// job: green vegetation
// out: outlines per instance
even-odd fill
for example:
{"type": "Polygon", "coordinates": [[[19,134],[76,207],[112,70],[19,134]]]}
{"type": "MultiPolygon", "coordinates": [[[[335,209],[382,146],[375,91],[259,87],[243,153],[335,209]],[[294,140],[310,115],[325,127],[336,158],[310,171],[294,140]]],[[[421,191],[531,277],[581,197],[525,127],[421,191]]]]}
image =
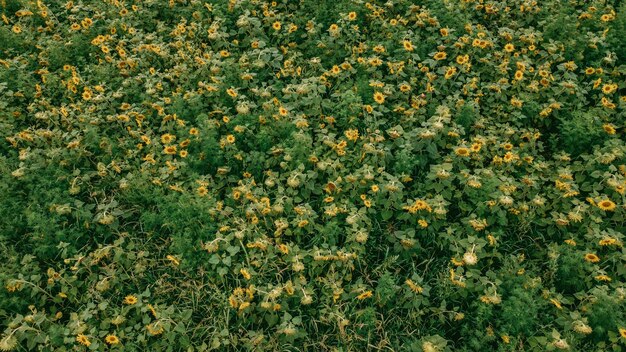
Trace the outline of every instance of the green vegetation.
{"type": "Polygon", "coordinates": [[[0,0],[0,351],[553,351],[626,351],[626,40],[626,4],[615,1],[441,0],[414,1],[108,0],[100,1],[0,0]]]}

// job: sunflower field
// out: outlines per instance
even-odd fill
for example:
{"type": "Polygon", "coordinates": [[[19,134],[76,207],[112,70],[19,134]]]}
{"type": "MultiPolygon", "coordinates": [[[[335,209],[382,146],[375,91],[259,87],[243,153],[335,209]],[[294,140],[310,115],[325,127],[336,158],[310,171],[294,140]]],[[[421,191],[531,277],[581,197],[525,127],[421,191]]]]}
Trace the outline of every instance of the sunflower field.
{"type": "Polygon", "coordinates": [[[614,0],[73,0],[0,0],[0,351],[626,351],[626,1],[614,0]]]}

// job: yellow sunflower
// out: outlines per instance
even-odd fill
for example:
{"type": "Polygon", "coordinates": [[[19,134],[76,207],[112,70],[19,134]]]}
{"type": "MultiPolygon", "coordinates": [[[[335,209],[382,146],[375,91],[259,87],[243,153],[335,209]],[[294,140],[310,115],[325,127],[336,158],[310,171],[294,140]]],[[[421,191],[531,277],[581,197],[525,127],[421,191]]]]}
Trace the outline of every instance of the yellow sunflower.
{"type": "Polygon", "coordinates": [[[173,135],[168,133],[161,136],[161,142],[164,144],[168,144],[175,140],[176,137],[173,135]]]}
{"type": "Polygon", "coordinates": [[[105,342],[110,345],[114,345],[119,344],[120,340],[119,339],[116,335],[110,334],[105,337],[105,342]]]}
{"type": "Polygon", "coordinates": [[[133,305],[137,303],[138,301],[137,297],[133,295],[129,295],[125,297],[124,302],[125,304],[129,305],[133,305]]]}
{"type": "Polygon", "coordinates": [[[470,152],[470,151],[468,148],[464,147],[460,147],[455,150],[455,154],[459,156],[465,157],[469,156],[470,152]]]}
{"type": "Polygon", "coordinates": [[[605,200],[602,200],[597,203],[597,207],[605,211],[614,211],[616,207],[616,204],[612,201],[608,199],[603,199],[605,200]]]}
{"type": "Polygon", "coordinates": [[[379,92],[375,92],[373,96],[374,99],[376,103],[381,104],[383,104],[385,100],[385,95],[379,92]]]}
{"type": "Polygon", "coordinates": [[[82,334],[79,334],[78,336],[77,334],[76,341],[79,343],[87,347],[88,347],[92,344],[91,343],[86,335],[82,334]]]}
{"type": "Polygon", "coordinates": [[[616,131],[615,127],[611,124],[604,124],[603,127],[604,131],[608,134],[610,135],[614,135],[616,132],[616,131]]]}
{"type": "Polygon", "coordinates": [[[164,148],[163,153],[170,155],[175,155],[177,152],[177,147],[175,146],[168,146],[164,148]]]}
{"type": "Polygon", "coordinates": [[[436,60],[442,60],[446,59],[447,55],[445,52],[437,52],[434,56],[433,58],[436,60]]]}

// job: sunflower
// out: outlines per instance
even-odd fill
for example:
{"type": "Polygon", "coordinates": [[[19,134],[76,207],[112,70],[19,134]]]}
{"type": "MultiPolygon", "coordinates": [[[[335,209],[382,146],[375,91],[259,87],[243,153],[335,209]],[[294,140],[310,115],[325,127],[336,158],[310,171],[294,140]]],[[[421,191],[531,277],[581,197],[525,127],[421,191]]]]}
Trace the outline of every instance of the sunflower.
{"type": "Polygon", "coordinates": [[[590,75],[595,73],[595,69],[593,67],[589,67],[585,69],[585,73],[586,75],[590,75]]]}
{"type": "Polygon", "coordinates": [[[592,263],[596,263],[600,261],[600,259],[596,254],[592,253],[586,253],[584,257],[586,261],[592,263]]]}
{"type": "Polygon", "coordinates": [[[460,147],[455,150],[455,154],[459,156],[465,157],[469,156],[470,152],[470,151],[468,148],[464,147],[460,147]]]}
{"type": "Polygon", "coordinates": [[[458,55],[456,59],[457,64],[462,65],[468,62],[469,62],[469,55],[458,55]]]}
{"type": "Polygon", "coordinates": [[[373,47],[372,50],[377,53],[384,53],[385,51],[385,50],[384,46],[380,45],[377,45],[373,47]]]}
{"type": "Polygon", "coordinates": [[[82,334],[79,334],[78,336],[77,334],[76,341],[79,343],[87,347],[88,347],[92,344],[91,343],[86,335],[82,334]]]}
{"type": "Polygon", "coordinates": [[[133,305],[137,303],[138,301],[137,297],[133,295],[129,295],[125,297],[124,302],[125,304],[129,305],[133,305]]]}
{"type": "Polygon", "coordinates": [[[0,351],[10,351],[14,349],[17,345],[17,340],[14,336],[10,335],[8,335],[0,339],[0,351]]]}
{"type": "Polygon", "coordinates": [[[110,334],[105,337],[105,342],[110,345],[114,345],[119,344],[120,341],[119,338],[115,335],[110,334]]]}
{"type": "Polygon", "coordinates": [[[159,326],[159,322],[155,322],[157,323],[152,323],[148,325],[146,325],[146,329],[150,335],[155,336],[156,336],[164,332],[164,328],[160,325],[159,326]]]}
{"type": "Polygon", "coordinates": [[[603,127],[604,131],[608,134],[610,135],[614,135],[616,132],[616,131],[615,127],[611,124],[604,124],[603,127]]]}
{"type": "Polygon", "coordinates": [[[175,140],[176,137],[173,135],[168,133],[161,136],[161,142],[164,144],[168,144],[175,140]]]}
{"type": "Polygon", "coordinates": [[[372,292],[370,291],[366,291],[355,297],[359,300],[363,300],[372,296],[372,292]]]}
{"type": "Polygon", "coordinates": [[[206,196],[208,194],[208,190],[205,186],[201,186],[197,188],[197,194],[201,196],[206,196]]]}
{"type": "Polygon", "coordinates": [[[447,55],[445,52],[441,52],[441,51],[435,54],[433,58],[436,60],[442,60],[446,59],[447,55]]]}
{"type": "Polygon", "coordinates": [[[597,243],[601,246],[605,246],[614,245],[618,244],[618,241],[616,239],[612,238],[605,238],[601,240],[597,243]]]}
{"type": "Polygon", "coordinates": [[[521,108],[523,104],[523,101],[514,97],[510,100],[511,105],[518,108],[521,108]]]}
{"type": "Polygon", "coordinates": [[[357,129],[349,129],[344,132],[344,134],[348,139],[352,141],[356,141],[359,137],[359,133],[357,129]]]}
{"type": "Polygon", "coordinates": [[[355,20],[357,17],[357,16],[356,12],[350,12],[348,15],[348,19],[351,21],[355,20]]]}
{"type": "Polygon", "coordinates": [[[382,65],[383,61],[379,58],[375,57],[376,58],[372,58],[369,60],[369,64],[373,66],[378,66],[382,65]]]}
{"type": "Polygon", "coordinates": [[[246,280],[250,280],[251,276],[251,275],[247,269],[243,268],[241,270],[240,268],[240,273],[246,280]]]}
{"type": "Polygon", "coordinates": [[[597,207],[605,211],[614,211],[616,207],[616,204],[612,201],[608,199],[603,199],[605,200],[602,200],[597,203],[597,207]]]}
{"type": "Polygon", "coordinates": [[[449,67],[445,73],[444,77],[445,79],[449,79],[456,74],[457,70],[456,67],[449,67]]]}
{"type": "Polygon", "coordinates": [[[622,338],[626,338],[626,328],[619,328],[619,333],[622,338]]]}
{"type": "Polygon", "coordinates": [[[375,92],[373,96],[374,99],[376,103],[381,104],[383,104],[385,100],[385,96],[381,93],[379,92],[375,92]]]}
{"type": "Polygon", "coordinates": [[[514,45],[510,43],[509,43],[504,46],[504,50],[507,52],[513,52],[515,49],[514,45]]]}
{"type": "Polygon", "coordinates": [[[414,49],[414,48],[411,42],[407,40],[404,40],[403,43],[404,49],[408,51],[413,51],[414,49]]]}
{"type": "Polygon", "coordinates": [[[163,153],[170,155],[175,155],[177,152],[177,147],[175,146],[168,146],[164,148],[163,153]]]}
{"type": "Polygon", "coordinates": [[[521,80],[523,77],[523,72],[521,70],[517,70],[515,73],[514,78],[517,80],[521,80]]]}
{"type": "Polygon", "coordinates": [[[423,288],[410,279],[407,279],[405,282],[414,293],[420,294],[423,292],[423,288]]]}
{"type": "Polygon", "coordinates": [[[284,254],[288,254],[289,252],[289,248],[288,246],[284,244],[280,244],[278,247],[279,251],[284,254]]]}
{"type": "Polygon", "coordinates": [[[602,92],[605,94],[611,94],[615,92],[617,90],[618,86],[617,84],[604,84],[602,88],[602,92]]]}
{"type": "Polygon", "coordinates": [[[470,148],[472,152],[479,152],[481,150],[482,146],[482,144],[477,142],[475,143],[473,143],[470,148]]]}
{"type": "Polygon", "coordinates": [[[232,88],[230,88],[226,90],[227,94],[233,98],[237,97],[238,93],[232,88]]]}
{"type": "Polygon", "coordinates": [[[507,164],[515,159],[516,159],[516,155],[510,152],[508,152],[504,155],[503,159],[507,164]]]}
{"type": "Polygon", "coordinates": [[[281,29],[281,23],[278,21],[277,21],[272,24],[272,28],[277,31],[281,29]]]}
{"type": "Polygon", "coordinates": [[[553,298],[551,299],[550,300],[550,301],[553,305],[559,309],[562,309],[562,307],[561,303],[557,300],[553,298]]]}

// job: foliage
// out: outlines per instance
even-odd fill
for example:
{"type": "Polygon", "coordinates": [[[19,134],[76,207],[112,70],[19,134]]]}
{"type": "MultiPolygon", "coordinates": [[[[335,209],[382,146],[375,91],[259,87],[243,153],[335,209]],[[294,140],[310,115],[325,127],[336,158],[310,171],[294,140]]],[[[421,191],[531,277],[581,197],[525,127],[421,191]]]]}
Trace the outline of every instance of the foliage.
{"type": "Polygon", "coordinates": [[[626,4],[615,1],[440,0],[414,1],[109,0],[89,1],[0,0],[0,261],[0,351],[126,350],[131,351],[375,351],[540,351],[567,350],[624,351],[626,347],[626,137],[626,41],[626,4]]]}

